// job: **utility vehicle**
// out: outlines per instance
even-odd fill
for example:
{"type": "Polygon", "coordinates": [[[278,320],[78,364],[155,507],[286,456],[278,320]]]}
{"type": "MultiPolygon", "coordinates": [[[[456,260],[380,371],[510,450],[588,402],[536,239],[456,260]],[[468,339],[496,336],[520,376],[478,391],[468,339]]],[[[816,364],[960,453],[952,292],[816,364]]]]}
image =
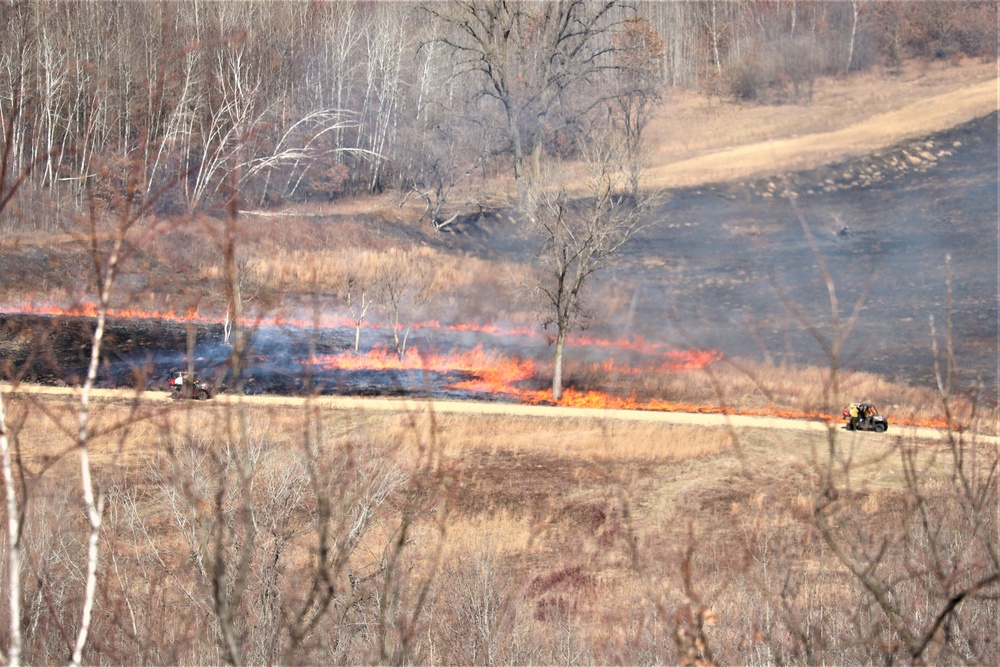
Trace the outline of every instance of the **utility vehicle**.
{"type": "Polygon", "coordinates": [[[889,424],[886,418],[880,415],[876,407],[870,403],[865,402],[861,403],[851,403],[842,413],[843,418],[847,420],[846,426],[846,430],[872,431],[880,433],[885,432],[888,428],[889,424]]]}

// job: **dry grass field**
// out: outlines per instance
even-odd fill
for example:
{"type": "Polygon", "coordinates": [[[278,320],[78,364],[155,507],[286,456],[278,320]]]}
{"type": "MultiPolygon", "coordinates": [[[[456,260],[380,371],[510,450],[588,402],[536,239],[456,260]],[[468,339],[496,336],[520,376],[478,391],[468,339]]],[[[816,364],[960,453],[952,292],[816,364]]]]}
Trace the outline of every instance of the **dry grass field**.
{"type": "Polygon", "coordinates": [[[878,70],[848,79],[825,80],[818,84],[812,102],[804,107],[789,105],[755,105],[739,107],[684,94],[668,101],[658,122],[651,127],[654,149],[649,162],[651,187],[680,187],[802,170],[867,154],[905,139],[923,136],[973,120],[998,109],[997,64],[967,61],[960,65],[909,63],[898,71],[878,70]]]}
{"type": "MultiPolygon", "coordinates": [[[[907,514],[914,488],[941,502],[954,501],[949,489],[957,467],[948,442],[858,433],[691,426],[591,418],[558,418],[325,408],[235,401],[203,403],[97,398],[90,451],[106,506],[95,647],[109,661],[215,662],[224,659],[212,620],[213,558],[235,569],[247,553],[251,559],[237,616],[246,661],[390,661],[400,650],[420,664],[533,663],[677,663],[696,659],[732,663],[798,661],[868,662],[881,653],[877,610],[864,602],[866,596],[824,546],[812,519],[833,457],[843,544],[856,549],[907,514]],[[299,613],[317,603],[305,599],[321,570],[333,596],[325,616],[294,646],[299,613]],[[326,570],[318,564],[324,526],[330,531],[326,570]],[[799,624],[815,624],[817,635],[797,636],[799,624]]],[[[32,604],[28,618],[46,628],[71,621],[80,579],[55,567],[81,557],[75,479],[75,405],[57,396],[19,394],[6,400],[11,435],[32,494],[26,517],[30,600],[62,603],[47,611],[32,604]]],[[[933,609],[940,591],[889,561],[914,546],[898,534],[883,543],[883,563],[907,600],[933,609]]],[[[980,636],[996,602],[969,600],[961,616],[967,635],[980,636]]],[[[964,455],[995,461],[996,448],[967,435],[961,445],[964,455]]],[[[60,655],[58,633],[33,645],[31,659],[45,662],[60,655]]],[[[931,539],[961,539],[961,525],[933,524],[931,539]]],[[[929,655],[951,657],[949,644],[938,642],[929,655]]],[[[976,468],[973,483],[988,483],[989,472],[976,468]]],[[[989,647],[972,647],[975,656],[990,655],[989,647]]],[[[975,575],[976,563],[956,564],[975,575]]],[[[982,525],[992,540],[996,524],[982,525]]]]}
{"type": "MultiPolygon", "coordinates": [[[[997,445],[997,411],[962,394],[944,408],[936,391],[887,382],[874,374],[843,372],[836,396],[824,368],[735,361],[700,371],[628,379],[627,393],[752,412],[827,413],[846,398],[864,394],[902,421],[962,424],[943,438],[923,439],[897,427],[884,434],[846,432],[836,423],[810,431],[582,418],[336,408],[303,398],[277,405],[260,400],[170,401],[123,392],[95,395],[89,412],[87,448],[104,508],[94,625],[84,662],[177,664],[234,662],[233,645],[244,663],[554,664],[997,663],[998,601],[997,445]]],[[[979,117],[996,109],[996,65],[968,62],[819,82],[811,107],[738,106],[680,95],[667,101],[655,131],[654,182],[667,187],[816,166],[979,117]]],[[[240,216],[240,230],[261,290],[257,306],[284,315],[335,288],[349,268],[372,267],[398,252],[423,271],[438,316],[471,303],[489,303],[491,316],[517,326],[535,321],[496,278],[501,263],[420,243],[416,209],[388,197],[283,211],[279,225],[271,215],[240,216]],[[336,226],[320,224],[315,215],[343,217],[336,226]]],[[[58,394],[6,392],[2,400],[22,504],[25,662],[66,661],[84,589],[88,525],[80,500],[79,391],[58,394]]],[[[127,276],[121,299],[142,308],[219,311],[202,287],[221,276],[213,221],[149,222],[149,246],[128,258],[127,276]],[[183,277],[169,270],[182,261],[183,277]]],[[[77,238],[35,233],[3,241],[27,254],[46,247],[62,258],[31,292],[17,280],[5,283],[5,300],[74,299],[72,272],[85,261],[77,238]]],[[[566,373],[591,387],[620,383],[579,362],[566,373]]]]}

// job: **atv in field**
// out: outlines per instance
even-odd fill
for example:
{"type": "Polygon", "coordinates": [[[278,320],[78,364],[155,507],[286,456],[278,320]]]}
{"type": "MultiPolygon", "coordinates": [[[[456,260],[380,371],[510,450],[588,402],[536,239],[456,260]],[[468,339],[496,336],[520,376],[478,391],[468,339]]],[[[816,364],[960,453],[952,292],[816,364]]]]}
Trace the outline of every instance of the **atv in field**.
{"type": "Polygon", "coordinates": [[[850,431],[874,431],[880,433],[885,432],[888,428],[889,424],[885,417],[879,414],[877,409],[872,403],[852,403],[843,411],[842,415],[847,421],[845,428],[850,431]]]}
{"type": "Polygon", "coordinates": [[[176,399],[181,398],[192,398],[196,400],[206,400],[212,397],[214,392],[211,387],[202,381],[196,376],[183,372],[178,372],[177,375],[171,378],[168,383],[170,387],[172,398],[176,399]]]}

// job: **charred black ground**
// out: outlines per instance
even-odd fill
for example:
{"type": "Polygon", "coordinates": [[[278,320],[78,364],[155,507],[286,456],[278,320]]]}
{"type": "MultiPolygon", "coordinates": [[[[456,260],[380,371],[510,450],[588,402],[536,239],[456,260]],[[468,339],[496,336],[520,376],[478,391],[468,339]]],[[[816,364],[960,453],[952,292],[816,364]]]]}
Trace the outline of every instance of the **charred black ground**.
{"type": "Polygon", "coordinates": [[[631,252],[628,270],[642,275],[636,331],[677,336],[682,328],[702,345],[740,356],[768,355],[775,359],[803,363],[825,363],[822,351],[809,326],[828,339],[832,335],[830,295],[819,264],[822,260],[835,286],[840,319],[846,322],[859,299],[865,298],[842,358],[844,366],[923,386],[935,384],[930,319],[934,318],[939,348],[943,351],[949,318],[958,370],[966,386],[982,384],[994,401],[997,395],[998,168],[997,113],[970,124],[861,159],[805,173],[676,193],[663,212],[667,227],[631,252]],[[678,326],[657,324],[666,312],[672,313],[678,326]],[[662,257],[663,267],[649,267],[648,257],[662,257]]]}
{"type": "MultiPolygon", "coordinates": [[[[249,329],[246,352],[241,361],[242,392],[248,394],[333,394],[371,396],[427,395],[437,398],[491,398],[448,388],[450,384],[475,378],[471,374],[458,371],[438,372],[431,370],[348,370],[324,369],[308,362],[312,355],[334,354],[345,351],[353,344],[353,330],[332,328],[303,331],[292,327],[269,326],[249,329]]],[[[231,370],[232,347],[225,342],[222,325],[203,324],[189,325],[179,321],[139,318],[108,319],[96,386],[104,388],[127,387],[166,391],[170,377],[191,367],[215,389],[229,392],[235,388],[231,370]]],[[[86,376],[95,321],[91,318],[16,314],[0,316],[0,347],[4,360],[2,370],[4,378],[53,385],[80,385],[86,376]]],[[[382,334],[385,339],[375,342],[384,346],[389,343],[389,334],[382,334]]]]}
{"type": "MultiPolygon", "coordinates": [[[[942,351],[949,322],[960,387],[982,386],[986,398],[995,404],[998,391],[998,115],[994,113],[957,129],[901,144],[868,157],[809,171],[750,181],[673,191],[656,214],[661,223],[625,251],[613,271],[599,276],[592,286],[627,293],[632,313],[595,311],[587,324],[594,335],[617,338],[634,334],[680,348],[715,349],[726,355],[804,364],[826,363],[816,334],[828,340],[832,334],[830,296],[820,265],[825,265],[835,287],[840,318],[846,322],[861,297],[865,297],[841,361],[846,368],[871,371],[889,379],[924,386],[935,385],[930,321],[933,316],[942,351]]],[[[324,393],[449,395],[450,375],[356,371],[322,375],[303,373],[311,342],[319,354],[349,350],[354,332],[342,329],[301,332],[283,328],[257,329],[246,359],[246,392],[296,393],[318,388],[324,393]]],[[[93,322],[84,318],[53,318],[7,314],[0,318],[0,345],[5,375],[46,383],[77,383],[85,371],[93,322]]],[[[172,371],[187,368],[188,331],[182,323],[153,320],[115,320],[110,323],[100,385],[161,387],[172,371]]],[[[504,212],[472,215],[424,241],[475,255],[529,259],[534,246],[504,212]]],[[[194,330],[196,366],[222,384],[232,383],[225,370],[230,348],[222,343],[222,326],[198,326],[194,330]]],[[[6,248],[2,254],[7,294],[14,281],[32,275],[34,265],[51,263],[38,248],[6,248]]],[[[440,331],[422,342],[444,352],[469,343],[440,331]]],[[[545,354],[544,341],[520,352],[511,341],[492,341],[506,353],[539,358],[545,354]]]]}
{"type": "MultiPolygon", "coordinates": [[[[633,315],[596,312],[590,326],[611,338],[633,333],[672,345],[716,349],[727,355],[808,365],[828,363],[814,331],[828,341],[833,333],[830,295],[820,266],[826,266],[835,288],[840,319],[845,325],[860,299],[863,304],[840,361],[843,368],[870,371],[891,380],[932,387],[935,383],[930,319],[933,315],[940,350],[944,350],[949,319],[960,386],[981,386],[986,397],[995,403],[998,393],[998,118],[997,112],[952,130],[905,142],[866,157],[805,172],[778,174],[770,178],[673,191],[657,213],[660,224],[627,249],[613,273],[600,278],[631,296],[624,301],[635,304],[633,315]]],[[[453,230],[458,248],[486,255],[529,253],[531,247],[505,215],[465,220],[453,230]]]]}

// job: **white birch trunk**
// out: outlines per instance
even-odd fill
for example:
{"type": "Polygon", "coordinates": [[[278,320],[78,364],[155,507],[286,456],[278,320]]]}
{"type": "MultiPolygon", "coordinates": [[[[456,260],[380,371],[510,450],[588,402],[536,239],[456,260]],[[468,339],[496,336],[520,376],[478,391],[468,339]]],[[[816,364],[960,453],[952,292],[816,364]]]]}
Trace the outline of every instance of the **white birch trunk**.
{"type": "Polygon", "coordinates": [[[0,464],[4,482],[7,518],[7,537],[8,547],[7,559],[8,579],[7,594],[9,606],[9,636],[7,662],[12,667],[17,667],[20,663],[22,644],[20,628],[21,622],[20,598],[21,594],[20,573],[21,563],[19,514],[11,460],[4,400],[0,394],[0,464]]]}

